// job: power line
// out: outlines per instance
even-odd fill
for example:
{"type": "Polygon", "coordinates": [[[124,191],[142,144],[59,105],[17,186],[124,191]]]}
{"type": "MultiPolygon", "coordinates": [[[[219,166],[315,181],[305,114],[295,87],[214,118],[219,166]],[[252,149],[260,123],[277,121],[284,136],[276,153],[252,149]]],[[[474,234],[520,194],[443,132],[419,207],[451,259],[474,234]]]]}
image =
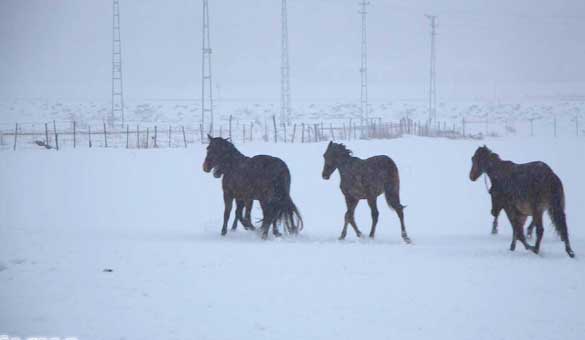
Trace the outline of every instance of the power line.
{"type": "Polygon", "coordinates": [[[436,21],[437,17],[433,15],[425,15],[429,20],[431,29],[430,50],[430,58],[429,81],[429,101],[428,105],[429,117],[429,123],[433,122],[436,118],[436,21]]]}
{"type": "Polygon", "coordinates": [[[290,102],[291,95],[290,92],[290,76],[289,53],[288,30],[287,0],[282,0],[281,17],[281,68],[281,123],[290,124],[291,109],[290,102]]]}
{"type": "Polygon", "coordinates": [[[360,13],[362,21],[361,30],[361,65],[360,69],[361,79],[360,112],[361,113],[362,127],[364,122],[368,120],[368,85],[367,62],[367,7],[370,3],[364,0],[359,3],[360,7],[359,15],[360,13]]]}
{"type": "Polygon", "coordinates": [[[209,133],[213,135],[214,118],[213,109],[213,86],[212,82],[211,59],[212,51],[210,41],[210,35],[209,12],[208,0],[202,0],[203,6],[202,35],[202,43],[201,88],[201,124],[204,130],[206,127],[205,117],[207,112],[209,115],[209,133]]]}
{"type": "Polygon", "coordinates": [[[122,61],[122,53],[120,29],[120,21],[119,0],[113,0],[113,24],[112,57],[112,103],[111,116],[109,120],[109,123],[112,127],[118,118],[119,118],[123,127],[124,123],[124,107],[122,61]]]}

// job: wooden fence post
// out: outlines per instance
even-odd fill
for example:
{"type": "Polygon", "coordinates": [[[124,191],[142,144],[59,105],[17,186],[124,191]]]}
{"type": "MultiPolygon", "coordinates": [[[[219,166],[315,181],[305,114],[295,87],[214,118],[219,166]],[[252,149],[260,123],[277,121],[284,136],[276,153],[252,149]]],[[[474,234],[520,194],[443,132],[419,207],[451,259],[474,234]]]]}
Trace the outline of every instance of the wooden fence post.
{"type": "Polygon", "coordinates": [[[315,123],[314,126],[314,138],[315,142],[319,142],[321,138],[319,131],[319,124],[315,123]]]}
{"type": "Polygon", "coordinates": [[[92,148],[92,138],[91,125],[88,125],[88,130],[89,144],[89,148],[92,148]]]}
{"type": "Polygon", "coordinates": [[[332,123],[331,122],[330,127],[331,138],[334,142],[335,141],[335,137],[332,123]]]}
{"type": "Polygon", "coordinates": [[[103,125],[104,133],[104,140],[105,148],[109,147],[108,146],[107,139],[107,135],[106,124],[104,121],[103,125]]]}
{"type": "Polygon", "coordinates": [[[305,141],[305,123],[302,123],[301,136],[301,143],[304,143],[305,141]]]}
{"type": "Polygon", "coordinates": [[[253,133],[254,123],[252,122],[250,122],[249,135],[249,141],[252,142],[253,140],[253,133]]]}
{"type": "Polygon", "coordinates": [[[18,128],[18,124],[17,122],[15,126],[14,141],[13,149],[15,152],[17,143],[18,128]]]}
{"type": "Polygon", "coordinates": [[[140,143],[139,130],[139,126],[137,123],[136,130],[136,148],[139,149],[140,149],[140,143]]]}
{"type": "Polygon", "coordinates": [[[56,150],[59,150],[58,135],[57,136],[56,124],[55,120],[53,120],[53,124],[55,140],[56,150]]]}
{"type": "Polygon", "coordinates": [[[48,125],[49,124],[45,123],[45,143],[48,148],[49,146],[49,138],[48,129],[48,125]]]}
{"type": "Polygon", "coordinates": [[[154,128],[154,133],[153,148],[158,148],[157,139],[157,125],[155,125],[154,128]]]}
{"type": "Polygon", "coordinates": [[[273,119],[274,135],[274,142],[277,143],[277,128],[275,116],[273,114],[272,119],[273,119]]]}
{"type": "Polygon", "coordinates": [[[229,118],[229,130],[228,132],[230,140],[232,137],[232,115],[230,115],[229,118]]]}
{"type": "Polygon", "coordinates": [[[129,147],[129,126],[127,123],[126,136],[126,149],[130,148],[129,147]]]}
{"type": "Polygon", "coordinates": [[[294,143],[295,139],[296,131],[296,126],[297,128],[296,122],[293,126],[293,131],[292,136],[291,143],[294,143]]]}
{"type": "Polygon", "coordinates": [[[169,137],[168,142],[169,140],[168,147],[171,148],[172,146],[172,128],[170,124],[169,127],[169,137]]]}
{"type": "Polygon", "coordinates": [[[73,147],[76,148],[76,121],[73,121],[73,147]]]}
{"type": "Polygon", "coordinates": [[[148,149],[149,147],[149,129],[147,126],[146,135],[146,141],[145,148],[148,149]]]}
{"type": "Polygon", "coordinates": [[[286,125],[287,124],[283,123],[283,137],[284,143],[287,143],[287,134],[286,125]]]}
{"type": "Polygon", "coordinates": [[[187,148],[187,143],[185,131],[184,126],[180,127],[182,128],[182,131],[184,143],[185,148],[187,148]]]}
{"type": "Polygon", "coordinates": [[[462,135],[464,139],[466,136],[466,122],[464,116],[462,119],[462,135]]]}
{"type": "Polygon", "coordinates": [[[200,124],[200,140],[203,145],[204,143],[204,139],[203,124],[200,124]]]}

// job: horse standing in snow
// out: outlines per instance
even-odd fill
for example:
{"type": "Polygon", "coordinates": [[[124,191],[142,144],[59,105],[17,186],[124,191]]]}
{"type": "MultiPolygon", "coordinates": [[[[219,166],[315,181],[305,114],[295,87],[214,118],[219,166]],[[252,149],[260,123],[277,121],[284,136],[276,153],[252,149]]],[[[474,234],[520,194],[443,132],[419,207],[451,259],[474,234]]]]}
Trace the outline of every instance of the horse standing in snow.
{"type": "Polygon", "coordinates": [[[263,217],[261,229],[263,239],[267,239],[270,226],[273,225],[273,232],[276,237],[281,235],[277,228],[277,222],[284,222],[287,231],[291,234],[297,234],[303,227],[302,219],[298,210],[290,196],[290,187],[291,179],[288,167],[281,159],[265,155],[259,155],[252,157],[248,157],[239,152],[229,140],[220,137],[215,138],[208,135],[209,143],[205,160],[203,164],[203,171],[208,172],[213,171],[214,177],[219,178],[223,176],[222,185],[224,196],[224,220],[221,234],[225,235],[227,231],[227,225],[234,199],[239,203],[236,212],[236,218],[243,224],[246,229],[254,229],[248,218],[242,218],[242,203],[251,205],[252,200],[258,200],[261,206],[263,217]]]}
{"type": "Polygon", "coordinates": [[[324,167],[321,176],[327,181],[335,170],[339,170],[341,180],[340,187],[345,197],[347,208],[344,225],[339,239],[343,240],[346,236],[348,223],[352,226],[358,237],[362,235],[355,222],[354,213],[359,200],[366,199],[371,210],[372,224],[369,236],[374,239],[379,213],[377,206],[377,197],[383,193],[389,206],[395,210],[400,220],[402,238],[407,243],[411,242],[406,232],[403,212],[404,206],[400,204],[399,191],[400,184],[398,170],[392,159],[384,155],[376,156],[364,160],[352,156],[352,152],[342,144],[330,142],[324,155],[324,167]]]}
{"type": "Polygon", "coordinates": [[[498,155],[484,145],[478,148],[472,158],[472,166],[469,177],[473,181],[477,180],[482,174],[486,173],[494,185],[495,192],[491,196],[497,200],[496,205],[503,208],[507,215],[513,228],[513,238],[509,249],[514,251],[517,239],[524,245],[526,249],[538,254],[544,231],[543,224],[543,212],[547,210],[556,229],[565,245],[565,250],[570,257],[575,257],[570,245],[564,209],[565,201],[563,186],[561,181],[548,165],[542,162],[534,162],[523,164],[518,164],[508,161],[502,161],[498,155]],[[523,227],[528,216],[532,216],[536,229],[537,237],[535,246],[531,246],[526,242],[523,231],[523,227]]]}

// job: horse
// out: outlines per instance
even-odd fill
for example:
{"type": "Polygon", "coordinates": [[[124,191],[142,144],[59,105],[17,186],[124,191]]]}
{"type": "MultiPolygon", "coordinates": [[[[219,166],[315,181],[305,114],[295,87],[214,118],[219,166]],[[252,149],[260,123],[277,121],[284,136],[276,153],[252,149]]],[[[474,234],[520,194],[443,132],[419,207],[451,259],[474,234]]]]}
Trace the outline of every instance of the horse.
{"type": "MultiPolygon", "coordinates": [[[[499,193],[499,189],[493,186],[493,183],[492,186],[489,190],[489,193],[491,198],[492,206],[491,213],[494,218],[493,221],[491,234],[498,234],[498,218],[500,214],[503,209],[502,198],[499,193]]],[[[533,219],[527,229],[527,233],[526,237],[531,240],[533,232],[535,226],[534,219],[533,219]]]]}
{"type": "Polygon", "coordinates": [[[514,252],[517,239],[528,249],[538,255],[544,231],[543,222],[543,211],[548,211],[550,217],[565,246],[566,253],[571,257],[575,256],[570,244],[565,213],[565,201],[563,185],[560,179],[545,162],[533,162],[522,164],[501,160],[498,154],[493,152],[484,145],[476,150],[472,158],[472,165],[469,176],[471,181],[476,181],[483,173],[487,174],[497,191],[496,193],[497,205],[503,207],[513,228],[513,236],[510,250],[514,252]],[[535,245],[531,246],[526,242],[523,231],[523,226],[528,216],[532,216],[535,224],[537,237],[535,245]]]}
{"type": "Polygon", "coordinates": [[[398,170],[393,160],[387,156],[382,155],[369,158],[365,160],[352,156],[352,151],[347,149],[343,144],[330,142],[324,154],[324,165],[322,173],[323,179],[328,180],[335,170],[339,170],[341,180],[340,185],[341,190],[345,197],[347,209],[343,228],[339,239],[344,240],[347,234],[347,227],[350,223],[357,236],[361,238],[362,234],[356,224],[354,217],[355,208],[360,200],[366,199],[371,210],[372,224],[369,236],[374,239],[379,213],[377,206],[377,197],[384,193],[388,205],[395,210],[400,220],[402,240],[407,243],[411,242],[406,231],[403,211],[405,207],[400,203],[399,190],[400,184],[398,170]]]}
{"type": "MultiPolygon", "coordinates": [[[[222,186],[225,206],[223,226],[221,232],[222,237],[227,233],[227,223],[231,212],[233,201],[251,204],[252,200],[259,200],[263,215],[261,230],[262,238],[266,240],[271,224],[275,236],[281,236],[276,224],[283,222],[288,233],[295,235],[303,229],[303,222],[299,211],[290,196],[290,190],[291,178],[289,170],[285,162],[278,158],[265,155],[259,155],[252,157],[245,156],[226,138],[208,136],[209,144],[207,148],[207,154],[203,164],[203,170],[208,173],[212,171],[215,178],[222,178],[222,186]]],[[[242,209],[236,209],[236,218],[243,224],[245,228],[251,230],[255,229],[249,220],[242,217],[242,209]]]]}

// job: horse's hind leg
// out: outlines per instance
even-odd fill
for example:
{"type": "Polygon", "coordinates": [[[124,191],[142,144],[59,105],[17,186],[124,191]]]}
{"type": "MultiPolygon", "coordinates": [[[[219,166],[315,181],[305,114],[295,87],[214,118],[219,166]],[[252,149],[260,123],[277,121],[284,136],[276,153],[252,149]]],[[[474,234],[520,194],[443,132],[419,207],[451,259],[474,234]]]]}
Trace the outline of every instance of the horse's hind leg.
{"type": "Polygon", "coordinates": [[[385,197],[390,207],[395,210],[399,218],[401,226],[401,235],[405,243],[411,243],[411,241],[407,234],[404,221],[404,215],[403,211],[404,207],[400,202],[399,195],[397,191],[392,186],[388,186],[385,190],[385,197]]]}
{"type": "Polygon", "coordinates": [[[237,200],[236,201],[236,211],[234,220],[232,226],[231,230],[234,231],[237,229],[238,220],[238,216],[241,216],[243,207],[244,206],[243,201],[237,200]]]}
{"type": "Polygon", "coordinates": [[[501,209],[492,209],[492,216],[494,217],[493,221],[491,234],[495,235],[498,234],[498,218],[501,211],[501,209]]]}
{"type": "Polygon", "coordinates": [[[261,235],[262,239],[267,239],[268,237],[268,232],[272,224],[275,223],[275,211],[274,207],[270,204],[265,203],[261,202],[261,206],[263,213],[263,217],[261,229],[261,235]]]}
{"type": "Polygon", "coordinates": [[[543,222],[543,213],[542,211],[538,211],[533,215],[533,219],[528,229],[530,230],[531,225],[536,225],[536,229],[537,237],[535,245],[532,250],[536,254],[540,253],[539,252],[540,246],[542,239],[544,231],[543,222]]]}
{"type": "Polygon", "coordinates": [[[378,221],[379,216],[379,212],[377,206],[377,197],[373,197],[375,198],[368,198],[367,201],[369,206],[371,210],[372,223],[371,230],[369,235],[370,239],[375,237],[376,226],[378,221]]]}
{"type": "Polygon", "coordinates": [[[226,192],[224,192],[224,206],[225,204],[224,211],[224,218],[221,233],[222,236],[226,235],[227,231],[227,226],[229,218],[231,213],[233,202],[233,197],[230,193],[226,192]]]}
{"type": "Polygon", "coordinates": [[[244,227],[244,229],[249,230],[255,230],[254,226],[251,222],[250,213],[252,202],[253,201],[243,201],[244,204],[246,208],[246,218],[243,217],[242,209],[237,209],[236,212],[237,219],[244,227]]]}
{"type": "Polygon", "coordinates": [[[272,225],[273,231],[273,235],[276,237],[281,237],[282,235],[278,229],[277,223],[275,220],[272,225]]]}
{"type": "Polygon", "coordinates": [[[512,242],[510,246],[510,250],[514,252],[516,245],[516,241],[518,240],[524,245],[527,250],[532,248],[526,241],[524,234],[523,227],[525,223],[527,216],[515,211],[514,209],[505,209],[513,229],[513,235],[512,242]]]}
{"type": "Polygon", "coordinates": [[[245,202],[245,218],[247,222],[251,225],[252,224],[251,219],[251,213],[253,205],[253,200],[249,200],[245,202]]]}

